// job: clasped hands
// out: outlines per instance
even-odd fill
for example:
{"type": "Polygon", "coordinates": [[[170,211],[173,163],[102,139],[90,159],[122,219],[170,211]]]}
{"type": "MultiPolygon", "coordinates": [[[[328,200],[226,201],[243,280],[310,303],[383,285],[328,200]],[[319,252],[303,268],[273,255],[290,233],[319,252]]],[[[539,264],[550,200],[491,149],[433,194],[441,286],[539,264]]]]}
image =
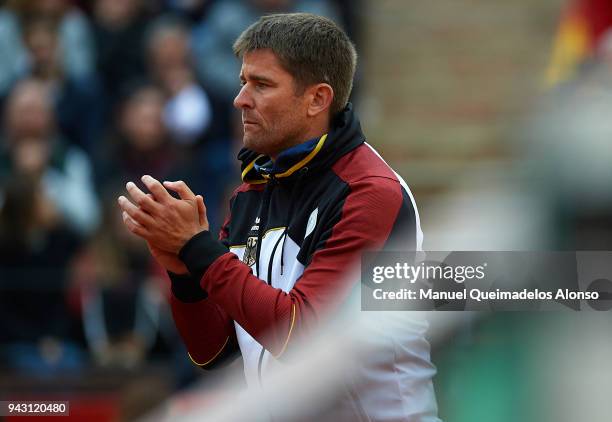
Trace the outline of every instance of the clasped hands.
{"type": "Polygon", "coordinates": [[[131,232],[146,240],[149,249],[154,258],[169,271],[178,274],[187,274],[188,270],[178,257],[178,253],[188,240],[198,233],[209,229],[203,197],[199,195],[195,195],[183,181],[161,183],[152,177],[145,175],[140,179],[151,193],[145,193],[132,182],[127,182],[126,187],[130,199],[120,195],[118,202],[122,212],[123,222],[131,232]],[[173,197],[167,190],[175,192],[179,195],[180,199],[173,197]]]}

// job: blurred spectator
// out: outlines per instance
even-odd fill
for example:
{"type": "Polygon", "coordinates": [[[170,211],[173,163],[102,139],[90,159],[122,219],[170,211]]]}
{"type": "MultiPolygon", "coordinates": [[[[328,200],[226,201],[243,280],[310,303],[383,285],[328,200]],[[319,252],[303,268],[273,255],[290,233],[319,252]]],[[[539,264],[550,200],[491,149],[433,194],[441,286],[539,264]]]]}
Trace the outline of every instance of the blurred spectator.
{"type": "Polygon", "coordinates": [[[363,0],[332,0],[336,6],[342,22],[343,26],[349,37],[359,48],[362,42],[362,34],[360,18],[360,14],[364,14],[364,9],[363,0]]]}
{"type": "Polygon", "coordinates": [[[137,85],[122,103],[117,116],[116,133],[111,135],[104,145],[100,145],[103,149],[100,153],[99,168],[97,172],[98,180],[98,186],[104,195],[122,190],[127,181],[139,182],[141,176],[148,174],[160,180],[180,179],[182,159],[179,155],[180,151],[177,146],[169,141],[166,128],[163,121],[164,95],[160,89],[151,85],[137,85]]]}
{"type": "Polygon", "coordinates": [[[145,58],[144,39],[147,22],[147,17],[143,11],[142,0],[95,0],[93,13],[94,23],[95,40],[98,53],[97,67],[101,75],[104,89],[107,95],[109,111],[112,110],[124,89],[143,77],[145,73],[145,58]]]}
{"type": "Polygon", "coordinates": [[[232,45],[243,30],[256,21],[259,16],[269,13],[307,12],[328,17],[338,22],[336,10],[329,2],[322,0],[225,0],[214,3],[205,19],[194,31],[194,53],[199,74],[206,88],[226,101],[229,106],[238,91],[239,83],[240,61],[233,55],[232,45]]]}
{"type": "Polygon", "coordinates": [[[207,12],[214,0],[162,0],[167,10],[191,21],[191,22],[195,22],[202,18],[203,15],[207,12]]]}
{"type": "MultiPolygon", "coordinates": [[[[33,171],[29,174],[16,174],[6,182],[0,212],[0,341],[2,353],[2,364],[14,369],[35,373],[39,375],[60,370],[77,369],[83,364],[83,353],[74,340],[74,318],[67,305],[66,290],[67,272],[72,259],[79,245],[79,238],[64,222],[52,199],[47,196],[40,180],[33,171]]],[[[41,156],[26,158],[29,154],[24,150],[24,170],[33,170],[41,165],[35,162],[41,156]]]]}
{"type": "Polygon", "coordinates": [[[102,224],[82,253],[74,267],[73,290],[80,304],[85,338],[94,363],[105,368],[135,369],[149,361],[174,361],[173,375],[178,387],[189,383],[197,375],[192,364],[184,358],[187,352],[176,330],[167,300],[170,294],[166,271],[154,262],[144,242],[124,229],[121,215],[116,206],[116,199],[120,192],[109,192],[104,204],[102,224]]]}
{"type": "Polygon", "coordinates": [[[215,98],[211,98],[197,81],[189,49],[188,28],[175,18],[165,16],[158,19],[149,29],[147,41],[151,77],[162,89],[165,95],[163,118],[170,140],[185,158],[181,164],[181,175],[197,192],[206,196],[210,223],[216,228],[221,219],[221,205],[225,187],[228,182],[228,172],[231,168],[231,144],[228,140],[229,124],[224,120],[222,106],[215,98]]]}
{"type": "Polygon", "coordinates": [[[43,82],[47,85],[54,101],[56,119],[60,130],[70,142],[81,147],[91,153],[98,139],[103,125],[102,118],[102,108],[100,102],[100,88],[94,75],[73,76],[65,72],[61,63],[58,59],[59,35],[54,21],[48,18],[33,18],[24,24],[24,38],[30,59],[29,66],[29,74],[43,82]]]}
{"type": "Polygon", "coordinates": [[[30,79],[18,83],[8,98],[4,115],[4,133],[0,142],[0,183],[5,183],[13,178],[27,175],[39,179],[44,193],[54,205],[67,225],[82,235],[90,234],[97,226],[99,215],[98,204],[92,181],[91,165],[86,155],[78,147],[67,145],[57,133],[48,89],[42,82],[30,79]]]}
{"type": "Polygon", "coordinates": [[[158,325],[162,309],[163,285],[152,270],[151,259],[145,244],[133,236],[122,227],[121,213],[116,210],[115,194],[104,202],[103,222],[86,251],[79,261],[77,268],[75,281],[79,289],[84,326],[87,342],[97,364],[104,366],[116,366],[130,368],[140,365],[156,340],[158,325]]]}
{"type": "Polygon", "coordinates": [[[0,97],[6,95],[14,81],[22,75],[28,65],[29,58],[22,39],[23,26],[26,21],[34,17],[43,17],[55,21],[58,27],[61,60],[61,66],[70,78],[80,78],[89,76],[94,72],[95,60],[95,51],[90,24],[82,12],[71,6],[69,0],[9,0],[4,8],[0,9],[0,97]]]}
{"type": "Polygon", "coordinates": [[[185,144],[192,144],[201,139],[209,127],[212,119],[212,110],[210,101],[205,91],[197,84],[189,52],[189,40],[188,29],[175,20],[161,18],[150,28],[147,44],[148,48],[150,69],[154,79],[164,91],[167,99],[164,108],[164,122],[173,141],[185,144]]]}

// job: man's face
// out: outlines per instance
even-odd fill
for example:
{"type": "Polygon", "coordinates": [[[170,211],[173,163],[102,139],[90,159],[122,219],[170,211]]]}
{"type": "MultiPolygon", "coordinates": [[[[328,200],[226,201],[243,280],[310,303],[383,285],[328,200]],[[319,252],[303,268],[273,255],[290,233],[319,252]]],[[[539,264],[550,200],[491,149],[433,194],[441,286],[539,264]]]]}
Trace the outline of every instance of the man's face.
{"type": "Polygon", "coordinates": [[[18,139],[31,137],[34,138],[46,138],[50,136],[53,130],[53,113],[48,98],[48,93],[46,89],[42,84],[34,82],[25,82],[17,88],[11,97],[9,98],[5,113],[5,126],[11,138],[18,139]]]}
{"type": "Polygon", "coordinates": [[[146,87],[133,94],[126,104],[122,117],[122,128],[132,148],[142,152],[153,151],[164,142],[165,130],[162,117],[164,101],[161,92],[154,88],[146,87]]]}
{"type": "Polygon", "coordinates": [[[303,138],[308,131],[307,112],[307,102],[304,95],[299,95],[293,77],[282,66],[272,51],[267,49],[261,49],[244,54],[240,76],[242,87],[234,102],[234,106],[241,110],[244,134],[243,141],[245,146],[254,151],[274,157],[287,148],[307,140],[303,138]]]}

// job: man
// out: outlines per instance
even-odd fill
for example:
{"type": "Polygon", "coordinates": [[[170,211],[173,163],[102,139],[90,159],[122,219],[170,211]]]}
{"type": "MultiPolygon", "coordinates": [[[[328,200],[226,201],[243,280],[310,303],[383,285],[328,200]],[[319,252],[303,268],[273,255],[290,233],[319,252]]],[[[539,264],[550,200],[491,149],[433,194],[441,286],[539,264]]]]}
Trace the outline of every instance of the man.
{"type": "MultiPolygon", "coordinates": [[[[356,63],[356,53],[348,37],[330,20],[306,13],[264,16],[239,36],[233,51],[242,58],[241,89],[233,104],[242,111],[245,147],[240,153],[243,183],[237,188],[230,202],[230,213],[216,241],[209,232],[202,197],[194,195],[183,182],[159,182],[146,175],[142,180],[151,193],[146,194],[130,182],[126,187],[135,204],[124,197],[118,198],[128,229],[147,240],[153,256],[169,270],[172,281],[172,307],[176,323],[194,363],[206,369],[220,363],[240,348],[249,387],[265,386],[267,372],[291,356],[293,347],[318,328],[331,313],[340,309],[356,282],[347,280],[348,270],[358,265],[364,249],[380,250],[401,233],[404,248],[421,250],[422,235],[415,203],[406,185],[366,142],[349,100],[356,63]],[[174,199],[165,189],[176,191],[182,199],[174,199]]],[[[369,388],[356,394],[378,393],[378,399],[356,397],[349,420],[436,420],[431,381],[433,374],[427,344],[419,331],[416,349],[389,359],[377,371],[384,372],[368,380],[369,388]]]]}

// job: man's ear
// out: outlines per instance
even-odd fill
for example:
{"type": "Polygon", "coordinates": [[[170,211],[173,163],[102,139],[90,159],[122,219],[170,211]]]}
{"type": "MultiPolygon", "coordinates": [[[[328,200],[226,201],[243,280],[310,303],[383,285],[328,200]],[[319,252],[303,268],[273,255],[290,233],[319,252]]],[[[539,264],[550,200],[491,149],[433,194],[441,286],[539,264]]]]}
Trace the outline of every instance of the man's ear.
{"type": "Polygon", "coordinates": [[[308,108],[307,113],[309,117],[314,117],[323,112],[327,113],[330,107],[333,100],[334,95],[333,88],[329,84],[325,83],[320,83],[309,88],[310,94],[310,102],[308,108]]]}

